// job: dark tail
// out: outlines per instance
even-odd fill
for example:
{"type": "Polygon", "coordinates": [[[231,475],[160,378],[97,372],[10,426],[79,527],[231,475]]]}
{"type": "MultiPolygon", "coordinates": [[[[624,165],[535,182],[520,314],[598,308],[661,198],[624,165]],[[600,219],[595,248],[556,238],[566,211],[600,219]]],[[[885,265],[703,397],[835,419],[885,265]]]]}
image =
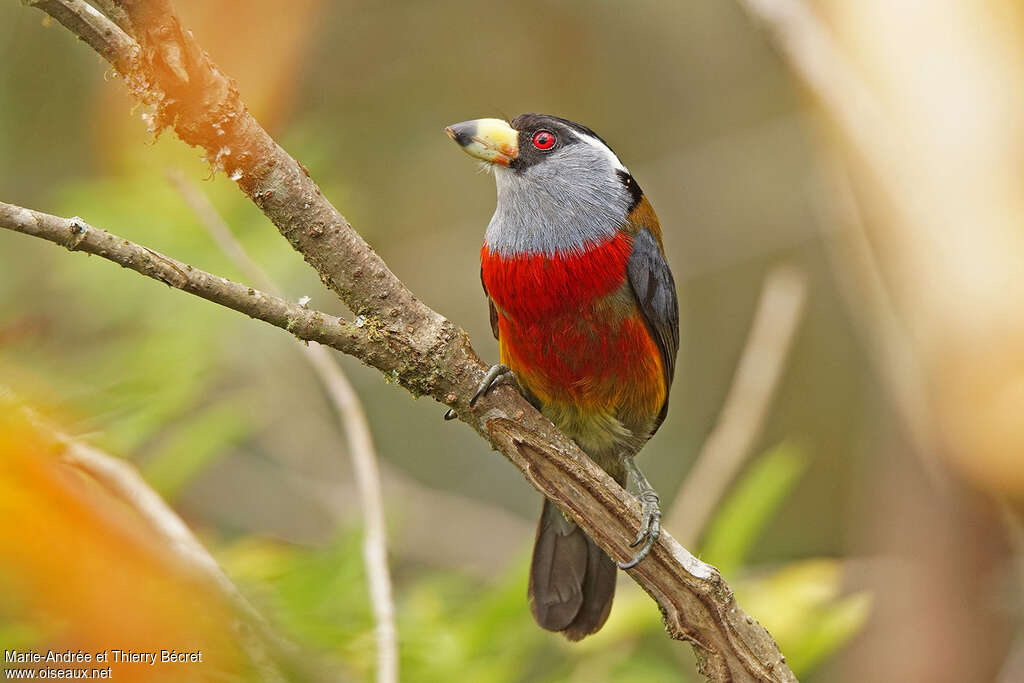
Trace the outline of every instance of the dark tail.
{"type": "Polygon", "coordinates": [[[528,592],[531,610],[538,624],[548,630],[562,632],[567,639],[576,641],[599,630],[605,622],[610,612],[617,577],[616,566],[609,556],[572,522],[566,519],[560,510],[549,501],[545,500],[534,547],[528,592]]]}

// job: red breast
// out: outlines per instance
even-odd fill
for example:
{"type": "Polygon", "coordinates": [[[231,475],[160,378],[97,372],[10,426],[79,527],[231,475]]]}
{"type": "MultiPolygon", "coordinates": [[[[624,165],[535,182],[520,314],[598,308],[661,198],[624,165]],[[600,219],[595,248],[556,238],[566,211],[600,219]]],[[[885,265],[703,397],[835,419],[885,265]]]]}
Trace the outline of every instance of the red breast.
{"type": "Polygon", "coordinates": [[[552,254],[532,254],[506,255],[490,251],[486,242],[481,249],[482,276],[486,290],[501,312],[517,321],[525,322],[532,319],[571,310],[611,293],[621,286],[626,276],[626,266],[632,247],[632,237],[620,231],[612,238],[600,244],[589,245],[582,250],[552,254]]]}
{"type": "Polygon", "coordinates": [[[615,405],[640,413],[657,412],[665,395],[659,353],[636,306],[609,302],[620,293],[626,278],[626,267],[632,248],[632,237],[623,232],[602,243],[591,245],[579,252],[509,256],[490,251],[486,243],[481,252],[483,282],[497,309],[502,360],[512,368],[522,383],[544,403],[567,402],[581,409],[615,410],[615,405]]]}

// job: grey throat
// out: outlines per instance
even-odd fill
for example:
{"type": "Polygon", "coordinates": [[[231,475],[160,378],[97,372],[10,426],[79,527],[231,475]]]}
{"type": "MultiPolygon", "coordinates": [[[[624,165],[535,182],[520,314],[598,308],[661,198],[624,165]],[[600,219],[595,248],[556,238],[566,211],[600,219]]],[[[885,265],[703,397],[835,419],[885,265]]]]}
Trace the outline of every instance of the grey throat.
{"type": "Polygon", "coordinates": [[[540,162],[521,170],[494,166],[497,191],[497,207],[484,234],[489,250],[503,254],[553,254],[566,251],[582,252],[588,245],[608,240],[623,225],[631,203],[631,196],[616,172],[625,169],[609,148],[589,136],[577,135],[577,140],[560,147],[540,162]]]}

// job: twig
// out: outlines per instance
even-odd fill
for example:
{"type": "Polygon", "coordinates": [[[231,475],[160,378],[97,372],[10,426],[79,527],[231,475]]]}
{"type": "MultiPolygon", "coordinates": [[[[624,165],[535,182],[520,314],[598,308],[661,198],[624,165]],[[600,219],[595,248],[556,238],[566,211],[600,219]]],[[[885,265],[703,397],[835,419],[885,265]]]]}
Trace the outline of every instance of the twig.
{"type": "MultiPolygon", "coordinates": [[[[697,560],[665,531],[649,557],[628,572],[661,606],[667,631],[673,638],[690,641],[695,646],[701,671],[713,681],[796,681],[770,635],[737,606],[730,589],[713,567],[697,560]]],[[[553,500],[615,560],[632,558],[631,542],[639,524],[639,504],[539,414],[516,406],[523,399],[514,391],[496,391],[486,397],[481,412],[469,412],[463,419],[476,418],[488,439],[514,463],[538,491],[553,500]]],[[[381,345],[388,345],[389,354],[410,346],[406,337],[365,335],[360,327],[210,274],[93,227],[76,218],[66,219],[0,203],[0,227],[45,239],[74,250],[95,254],[158,280],[286,329],[301,339],[324,343],[373,363],[381,345]]]]}
{"type": "MultiPolygon", "coordinates": [[[[301,664],[296,647],[276,634],[265,619],[236,587],[181,519],[145,481],[130,464],[60,432],[28,408],[21,408],[27,419],[38,429],[51,437],[62,448],[61,461],[89,475],[116,497],[133,509],[189,575],[214,588],[245,621],[248,629],[241,629],[239,633],[241,643],[266,681],[285,681],[275,661],[284,657],[294,664],[301,664]]],[[[0,387],[0,399],[11,393],[0,387]]]]}
{"type": "Polygon", "coordinates": [[[55,19],[84,41],[117,69],[123,73],[133,73],[137,67],[140,50],[138,43],[129,35],[84,0],[31,0],[25,3],[39,8],[55,19]]]}
{"type": "Polygon", "coordinates": [[[378,348],[381,339],[372,339],[367,326],[354,323],[317,311],[209,273],[161,254],[146,247],[92,226],[77,218],[67,219],[0,202],[0,227],[51,241],[70,250],[96,255],[163,283],[284,329],[300,339],[320,342],[343,352],[362,357],[378,348]]]}
{"type": "MultiPolygon", "coordinates": [[[[880,595],[899,600],[900,618],[895,626],[877,622],[873,639],[851,661],[871,672],[884,671],[887,680],[961,680],[989,668],[1001,644],[1007,620],[984,599],[990,589],[978,569],[1001,563],[1004,550],[979,491],[1020,492],[1019,458],[1024,442],[1019,416],[1021,375],[1021,268],[1019,167],[1020,29],[986,3],[962,1],[938,3],[927,13],[908,3],[846,2],[836,24],[840,38],[801,0],[739,0],[770,32],[779,52],[818,103],[869,187],[884,230],[874,230],[870,244],[844,171],[835,175],[844,226],[836,272],[853,282],[858,303],[850,313],[872,339],[868,346],[915,450],[942,489],[942,503],[915,486],[917,475],[893,458],[884,482],[899,501],[871,531],[883,538],[880,529],[910,510],[916,523],[905,531],[926,540],[916,543],[897,533],[895,552],[906,557],[916,572],[910,581],[893,583],[889,577],[875,585],[880,595]],[[972,480],[971,491],[943,475],[938,454],[972,480]],[[935,656],[952,642],[971,659],[935,656]],[[953,609],[944,597],[951,593],[961,597],[953,609]],[[912,644],[898,637],[912,630],[916,635],[912,644]],[[928,590],[920,591],[921,576],[927,576],[928,590]],[[870,78],[859,78],[858,65],[870,78]]],[[[1021,659],[1009,659],[1004,675],[1019,681],[1021,659]]]]}
{"type": "Polygon", "coordinates": [[[220,249],[243,275],[260,288],[276,296],[283,297],[283,293],[277,285],[268,275],[249,255],[242,244],[234,235],[227,223],[217,211],[205,194],[185,177],[184,173],[177,169],[168,169],[165,175],[169,183],[179,194],[183,200],[217,244],[220,249]]]}
{"type": "Polygon", "coordinates": [[[770,31],[775,42],[793,70],[837,119],[861,151],[869,155],[872,163],[884,167],[887,162],[897,160],[901,146],[892,134],[886,136],[891,146],[885,149],[878,149],[870,142],[889,129],[873,96],[849,64],[837,51],[829,35],[811,9],[801,0],[737,0],[748,13],[770,31]]]}
{"type": "MultiPolygon", "coordinates": [[[[427,394],[449,407],[516,465],[536,489],[555,503],[615,560],[633,557],[630,545],[640,524],[640,505],[511,387],[498,388],[470,408],[468,401],[485,370],[463,331],[419,301],[322,195],[303,167],[272,140],[246,109],[232,83],[203,52],[192,33],[184,29],[167,0],[114,0],[125,12],[143,52],[124,79],[138,100],[155,107],[155,128],[171,126],[184,142],[202,147],[215,170],[224,170],[276,225],[280,232],[360,318],[369,333],[333,347],[351,353],[417,395],[427,394]]],[[[701,671],[714,681],[794,681],[794,677],[770,635],[738,607],[729,588],[715,569],[695,559],[665,532],[650,555],[628,573],[660,604],[669,636],[693,643],[701,671]]],[[[109,54],[118,47],[92,35],[83,37],[101,54],[109,54]]],[[[29,0],[44,9],[55,3],[68,10],[71,0],[29,0]]],[[[74,32],[77,23],[51,10],[51,15],[74,32]]],[[[313,325],[314,340],[328,343],[321,325],[313,325]]],[[[112,64],[130,63],[117,52],[112,64]]],[[[31,212],[10,207],[32,220],[31,212]]],[[[69,224],[56,219],[66,232],[69,224]]]]}
{"type": "Polygon", "coordinates": [[[669,517],[667,526],[675,530],[680,542],[687,546],[697,543],[718,502],[751,452],[756,438],[760,433],[802,317],[807,296],[807,282],[804,273],[789,266],[779,266],[769,272],[765,279],[749,335],[717,424],[706,440],[690,472],[682,483],[669,517]]]}
{"type": "Polygon", "coordinates": [[[948,475],[937,459],[940,450],[934,436],[935,426],[928,406],[923,373],[908,334],[897,313],[866,232],[858,203],[842,161],[837,159],[824,172],[824,180],[832,191],[821,207],[823,224],[827,223],[836,228],[823,235],[827,256],[834,272],[840,294],[889,398],[899,415],[915,454],[933,485],[940,487],[949,486],[948,475]]]}
{"type": "Polygon", "coordinates": [[[391,582],[387,559],[387,539],[379,472],[372,439],[363,409],[352,386],[326,348],[317,344],[303,348],[306,358],[321,379],[343,424],[365,520],[365,533],[363,551],[376,627],[378,664],[377,683],[393,683],[398,680],[399,668],[397,633],[391,582]]]}
{"type": "MultiPolygon", "coordinates": [[[[388,512],[391,518],[400,521],[389,534],[389,540],[402,556],[424,565],[448,568],[457,566],[459,571],[489,583],[503,572],[521,551],[507,539],[525,538],[535,530],[534,525],[494,504],[425,486],[383,460],[381,467],[383,495],[388,502],[388,512]],[[466,543],[467,538],[475,539],[473,543],[466,543]]],[[[354,485],[347,481],[336,481],[290,472],[289,479],[334,520],[350,519],[355,512],[352,501],[359,497],[354,485]]]]}
{"type": "MultiPolygon", "coordinates": [[[[378,662],[377,683],[395,683],[398,679],[397,634],[391,582],[387,559],[387,539],[379,470],[371,433],[361,402],[346,376],[326,347],[314,343],[297,345],[323,385],[342,424],[355,477],[365,525],[363,552],[376,628],[378,662]]],[[[167,175],[169,181],[231,261],[250,279],[269,292],[281,297],[281,290],[249,255],[205,195],[178,171],[170,171],[167,175]]]]}
{"type": "MultiPolygon", "coordinates": [[[[838,237],[825,235],[828,256],[836,275],[842,297],[905,429],[917,458],[934,486],[945,486],[948,478],[936,458],[939,450],[926,391],[926,381],[910,337],[901,323],[864,228],[859,208],[843,163],[837,160],[824,174],[834,200],[825,209],[830,214],[825,224],[839,223],[838,237]]],[[[934,223],[927,217],[932,210],[924,205],[915,174],[906,160],[911,157],[901,137],[892,130],[894,123],[885,117],[871,91],[835,45],[826,27],[802,0],[738,0],[747,10],[770,30],[783,56],[816,96],[880,179],[895,208],[910,220],[926,226],[934,223]]]]}

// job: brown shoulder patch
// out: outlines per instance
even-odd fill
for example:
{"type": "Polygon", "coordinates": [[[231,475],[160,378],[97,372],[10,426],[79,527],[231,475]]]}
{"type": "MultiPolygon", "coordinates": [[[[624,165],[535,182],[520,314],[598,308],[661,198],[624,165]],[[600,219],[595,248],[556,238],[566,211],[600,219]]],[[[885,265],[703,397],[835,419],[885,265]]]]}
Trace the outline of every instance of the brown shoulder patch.
{"type": "Polygon", "coordinates": [[[627,218],[628,222],[637,229],[645,226],[655,238],[659,247],[663,252],[662,235],[659,221],[650,203],[644,195],[633,209],[628,213],[627,218]]]}

